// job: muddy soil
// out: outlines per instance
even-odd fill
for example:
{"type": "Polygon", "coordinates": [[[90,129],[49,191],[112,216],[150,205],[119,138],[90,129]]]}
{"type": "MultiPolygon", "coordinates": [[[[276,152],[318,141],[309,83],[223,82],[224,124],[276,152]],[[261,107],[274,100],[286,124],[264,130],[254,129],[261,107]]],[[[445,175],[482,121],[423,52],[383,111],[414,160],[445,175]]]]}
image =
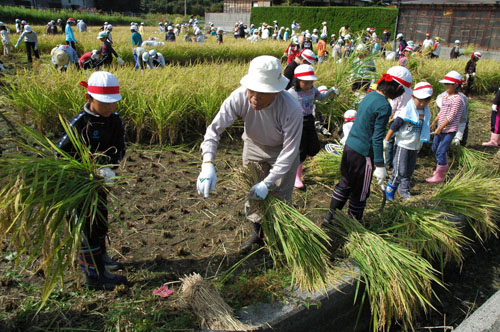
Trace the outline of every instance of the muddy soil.
{"type": "MultiPolygon", "coordinates": [[[[223,272],[244,256],[237,249],[250,235],[250,225],[244,218],[243,201],[247,193],[234,180],[235,168],[240,167],[242,144],[238,136],[233,139],[226,137],[219,148],[216,163],[218,180],[216,189],[207,200],[197,194],[195,185],[200,165],[200,156],[198,148],[175,147],[161,148],[157,146],[130,145],[118,175],[124,176],[124,182],[113,186],[112,193],[123,209],[116,211],[118,217],[111,220],[112,229],[109,234],[111,243],[109,252],[112,257],[126,265],[125,271],[121,271],[130,281],[130,287],[112,292],[89,291],[79,287],[81,275],[68,273],[65,290],[56,292],[46,308],[32,320],[37,307],[38,288],[43,282],[43,276],[26,271],[18,273],[12,272],[11,252],[7,250],[7,243],[3,243],[0,268],[0,331],[23,331],[41,329],[79,328],[105,330],[118,326],[133,326],[137,331],[139,326],[146,326],[143,330],[166,330],[176,328],[195,328],[197,323],[192,315],[176,308],[175,299],[160,300],[151,295],[151,290],[171,281],[174,288],[179,278],[196,271],[205,277],[211,278],[223,272]]],[[[433,313],[419,323],[418,327],[446,324],[455,326],[475,307],[480,306],[498,287],[499,241],[486,245],[486,249],[477,248],[477,259],[473,258],[462,269],[452,268],[445,276],[449,291],[437,290],[442,302],[435,303],[439,313],[433,313]]],[[[294,205],[312,220],[320,222],[328,207],[334,183],[319,183],[309,180],[305,173],[306,191],[295,190],[294,205]]],[[[477,113],[471,115],[471,133],[468,146],[477,147],[489,134],[489,113],[486,107],[490,102],[489,96],[481,100],[484,104],[477,113]]],[[[433,171],[435,160],[428,149],[422,151],[415,174],[413,193],[418,194],[431,189],[424,181],[433,171]]],[[[255,271],[269,266],[270,258],[262,251],[239,269],[244,274],[250,275],[255,271]]],[[[368,210],[377,211],[380,203],[380,194],[375,189],[369,200],[368,210]]],[[[2,137],[9,134],[3,125],[2,137]]]]}

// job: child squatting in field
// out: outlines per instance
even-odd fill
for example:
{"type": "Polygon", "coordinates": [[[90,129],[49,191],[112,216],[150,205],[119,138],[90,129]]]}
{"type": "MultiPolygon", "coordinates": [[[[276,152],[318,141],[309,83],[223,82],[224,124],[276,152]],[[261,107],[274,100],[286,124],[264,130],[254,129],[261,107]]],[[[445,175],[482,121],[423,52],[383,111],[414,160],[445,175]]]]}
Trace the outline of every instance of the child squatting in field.
{"type": "MultiPolygon", "coordinates": [[[[92,74],[87,82],[80,82],[81,85],[87,88],[85,95],[87,102],[84,106],[83,110],[70,121],[70,128],[75,129],[89,148],[92,154],[99,153],[100,164],[119,165],[125,153],[125,130],[120,116],[115,111],[118,102],[121,98],[118,80],[113,74],[103,71],[99,71],[92,74]]],[[[107,199],[106,192],[99,192],[99,201],[95,220],[87,220],[84,227],[82,238],[82,246],[79,256],[80,266],[86,277],[85,283],[89,288],[102,289],[111,289],[118,285],[127,283],[127,277],[107,272],[122,269],[123,265],[114,261],[108,256],[106,248],[106,240],[108,229],[108,210],[104,205],[107,199]]],[[[58,147],[74,156],[78,153],[66,134],[59,140],[58,147]]],[[[104,182],[112,182],[115,175],[114,171],[108,167],[102,167],[99,174],[104,177],[104,182]]]]}
{"type": "Polygon", "coordinates": [[[426,82],[420,82],[414,87],[411,99],[393,121],[383,143],[385,152],[389,144],[389,140],[395,134],[396,149],[394,153],[393,166],[393,172],[385,190],[387,199],[393,201],[396,191],[405,199],[410,197],[410,182],[416,165],[417,155],[424,142],[428,143],[430,140],[430,120],[431,114],[428,105],[433,93],[432,85],[426,82]]]}

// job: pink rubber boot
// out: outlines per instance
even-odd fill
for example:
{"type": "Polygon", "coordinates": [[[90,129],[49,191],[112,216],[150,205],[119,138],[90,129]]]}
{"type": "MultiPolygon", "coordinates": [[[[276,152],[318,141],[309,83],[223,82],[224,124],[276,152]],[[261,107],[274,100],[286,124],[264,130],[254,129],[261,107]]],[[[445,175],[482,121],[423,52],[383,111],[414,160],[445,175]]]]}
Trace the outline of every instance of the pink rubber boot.
{"type": "Polygon", "coordinates": [[[498,147],[500,144],[499,145],[500,138],[500,134],[497,134],[491,133],[490,141],[488,142],[483,142],[482,144],[483,146],[494,147],[498,147]]]}
{"type": "Polygon", "coordinates": [[[303,189],[304,187],[304,185],[301,179],[303,164],[304,163],[300,163],[297,170],[295,182],[294,187],[299,189],[303,189]]]}
{"type": "Polygon", "coordinates": [[[443,182],[446,174],[449,168],[449,165],[437,165],[437,167],[432,177],[426,179],[427,182],[432,183],[438,183],[443,182]]]}

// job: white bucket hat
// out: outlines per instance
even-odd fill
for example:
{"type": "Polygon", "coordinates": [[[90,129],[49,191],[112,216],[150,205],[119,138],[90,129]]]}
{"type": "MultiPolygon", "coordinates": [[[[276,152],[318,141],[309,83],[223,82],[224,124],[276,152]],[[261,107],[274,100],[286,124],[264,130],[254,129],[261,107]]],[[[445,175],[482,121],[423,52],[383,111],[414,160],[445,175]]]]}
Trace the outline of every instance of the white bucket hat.
{"type": "Polygon", "coordinates": [[[300,54],[301,57],[312,65],[316,64],[315,63],[315,55],[313,51],[309,49],[304,49],[300,54]]]}
{"type": "Polygon", "coordinates": [[[250,63],[248,74],[243,77],[239,82],[246,88],[253,91],[265,93],[273,93],[282,91],[287,85],[289,81],[287,78],[282,75],[282,68],[280,60],[273,56],[263,55],[264,56],[259,56],[253,59],[250,63]]]}
{"type": "Polygon", "coordinates": [[[26,25],[25,24],[24,29],[26,32],[31,32],[32,30],[30,25],[26,25]]]}
{"type": "Polygon", "coordinates": [[[68,64],[69,62],[69,58],[65,51],[61,50],[58,50],[54,52],[53,57],[55,63],[59,66],[64,66],[68,64]]]}
{"type": "Polygon", "coordinates": [[[318,87],[318,91],[321,93],[326,93],[328,90],[329,89],[325,86],[323,85],[318,87]]]}
{"type": "Polygon", "coordinates": [[[413,90],[413,96],[418,99],[426,99],[432,96],[433,94],[433,88],[431,84],[427,82],[420,82],[415,85],[415,86],[413,90]]]}
{"type": "Polygon", "coordinates": [[[302,65],[297,66],[294,72],[294,77],[300,80],[309,81],[313,81],[317,80],[317,78],[314,73],[314,68],[310,65],[306,64],[302,64],[302,65]]]}
{"type": "Polygon", "coordinates": [[[458,72],[454,71],[450,71],[445,75],[444,79],[443,79],[439,81],[440,83],[455,84],[460,84],[463,82],[463,78],[458,72]]]}
{"type": "Polygon", "coordinates": [[[142,55],[142,60],[145,62],[149,61],[150,56],[148,52],[144,52],[142,55]]]}
{"type": "Polygon", "coordinates": [[[119,89],[119,84],[117,78],[112,74],[108,72],[103,71],[94,72],[89,78],[88,83],[83,81],[79,82],[79,84],[87,88],[88,93],[94,98],[99,101],[105,103],[112,103],[117,102],[122,99],[119,89]]]}
{"type": "Polygon", "coordinates": [[[412,81],[412,76],[408,69],[404,67],[400,66],[396,66],[389,68],[386,73],[383,74],[381,79],[377,82],[377,84],[383,81],[395,81],[400,84],[404,88],[405,92],[411,95],[412,93],[411,87],[412,81]]]}
{"type": "Polygon", "coordinates": [[[135,25],[131,26],[130,29],[132,31],[136,31],[136,33],[138,29],[137,28],[135,25]]]}

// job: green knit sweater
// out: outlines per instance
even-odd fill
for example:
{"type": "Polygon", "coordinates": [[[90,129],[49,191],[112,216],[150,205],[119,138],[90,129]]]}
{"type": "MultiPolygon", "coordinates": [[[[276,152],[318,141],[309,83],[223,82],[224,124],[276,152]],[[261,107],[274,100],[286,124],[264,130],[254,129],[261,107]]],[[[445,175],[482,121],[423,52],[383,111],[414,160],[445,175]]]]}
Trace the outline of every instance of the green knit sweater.
{"type": "Polygon", "coordinates": [[[384,96],[377,92],[373,91],[368,94],[359,105],[355,121],[345,144],[363,156],[371,156],[376,166],[383,166],[384,162],[383,151],[383,140],[385,136],[387,124],[392,110],[390,104],[384,96]]]}

